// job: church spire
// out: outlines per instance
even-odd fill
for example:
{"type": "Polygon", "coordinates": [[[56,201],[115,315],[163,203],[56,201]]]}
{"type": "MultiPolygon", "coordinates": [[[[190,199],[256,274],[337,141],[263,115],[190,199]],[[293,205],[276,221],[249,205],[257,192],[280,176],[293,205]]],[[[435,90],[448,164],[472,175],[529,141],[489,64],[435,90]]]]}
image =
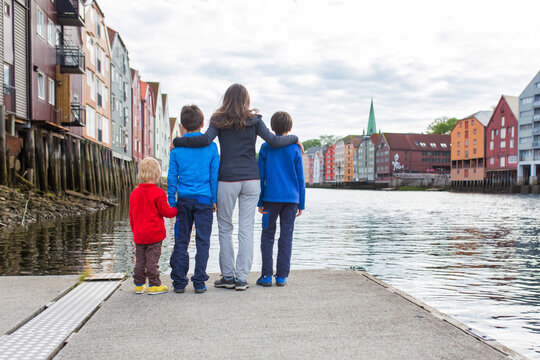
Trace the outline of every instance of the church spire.
{"type": "Polygon", "coordinates": [[[376,133],[377,132],[373,105],[373,97],[371,100],[371,105],[370,110],[368,123],[367,134],[369,136],[376,133]]]}

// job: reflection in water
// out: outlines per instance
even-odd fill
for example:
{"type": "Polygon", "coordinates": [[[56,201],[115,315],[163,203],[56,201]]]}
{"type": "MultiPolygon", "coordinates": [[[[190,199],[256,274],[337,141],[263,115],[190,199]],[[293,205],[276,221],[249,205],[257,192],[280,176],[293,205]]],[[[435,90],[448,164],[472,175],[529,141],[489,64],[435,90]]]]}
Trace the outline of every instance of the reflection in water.
{"type": "MultiPolygon", "coordinates": [[[[532,358],[540,358],[540,245],[540,199],[532,196],[523,196],[410,192],[385,192],[309,189],[307,195],[306,212],[297,220],[293,250],[293,269],[362,267],[371,273],[465,323],[532,358]]],[[[133,250],[126,205],[79,218],[67,219],[0,234],[0,274],[8,275],[27,274],[78,274],[88,265],[97,271],[131,271],[133,266],[133,250]]],[[[217,227],[214,223],[208,272],[219,272],[217,227]]],[[[163,273],[169,272],[168,260],[174,246],[170,235],[165,241],[160,266],[163,273]]],[[[260,270],[260,255],[256,250],[253,271],[260,270]]],[[[260,237],[260,216],[256,217],[256,239],[260,237]]],[[[173,221],[167,220],[168,234],[172,233],[173,221]]]]}

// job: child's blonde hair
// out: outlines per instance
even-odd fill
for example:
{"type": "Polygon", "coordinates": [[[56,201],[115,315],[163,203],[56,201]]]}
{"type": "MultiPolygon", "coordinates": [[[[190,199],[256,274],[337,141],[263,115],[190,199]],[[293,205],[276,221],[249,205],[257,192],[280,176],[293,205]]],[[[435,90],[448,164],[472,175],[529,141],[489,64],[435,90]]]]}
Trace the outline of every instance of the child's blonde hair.
{"type": "Polygon", "coordinates": [[[139,165],[138,179],[143,182],[157,182],[161,175],[161,167],[158,161],[151,157],[145,157],[139,165]]]}

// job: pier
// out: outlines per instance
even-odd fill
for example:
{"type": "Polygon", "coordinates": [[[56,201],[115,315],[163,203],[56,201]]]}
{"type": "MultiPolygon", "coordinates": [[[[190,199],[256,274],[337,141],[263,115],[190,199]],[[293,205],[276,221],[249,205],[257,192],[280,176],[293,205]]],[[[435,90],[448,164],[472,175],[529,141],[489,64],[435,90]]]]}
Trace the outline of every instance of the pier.
{"type": "MultiPolygon", "coordinates": [[[[348,270],[307,270],[291,272],[288,286],[264,288],[255,285],[256,273],[250,277],[251,288],[244,292],[213,288],[211,284],[220,275],[212,274],[208,283],[208,291],[203,294],[195,294],[190,284],[184,294],[169,293],[157,296],[133,295],[131,278],[126,279],[122,284],[98,309],[77,332],[73,333],[55,357],[59,359],[205,358],[289,358],[321,359],[325,358],[394,359],[410,358],[421,359],[525,359],[520,355],[504,346],[469,329],[464,325],[364,272],[348,270]]],[[[49,301],[41,297],[42,302],[48,302],[73,286],[73,278],[54,277],[60,286],[50,286],[49,301]]],[[[26,291],[14,291],[11,298],[2,297],[1,304],[5,310],[6,302],[17,303],[16,295],[22,300],[28,298],[28,284],[23,281],[20,286],[26,291]]],[[[171,280],[165,274],[162,279],[166,285],[171,286],[171,280]]],[[[0,324],[4,324],[8,315],[3,311],[0,324]]],[[[1,285],[14,278],[0,278],[1,285]]],[[[32,280],[51,281],[49,277],[37,278],[32,280]]],[[[0,346],[10,337],[5,335],[0,341],[0,346]]],[[[26,312],[31,316],[34,309],[27,308],[26,312]]],[[[12,289],[18,286],[12,282],[12,289]]]]}

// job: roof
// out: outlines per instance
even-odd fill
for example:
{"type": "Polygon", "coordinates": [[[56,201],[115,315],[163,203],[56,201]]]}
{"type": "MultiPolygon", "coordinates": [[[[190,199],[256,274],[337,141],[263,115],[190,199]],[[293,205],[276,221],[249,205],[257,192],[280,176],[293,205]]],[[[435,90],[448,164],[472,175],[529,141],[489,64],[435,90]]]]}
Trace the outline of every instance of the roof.
{"type": "Polygon", "coordinates": [[[162,94],[162,103],[164,108],[165,108],[165,104],[167,104],[167,99],[168,95],[166,94],[162,94]]]}
{"type": "Polygon", "coordinates": [[[509,106],[516,119],[520,118],[519,117],[519,97],[516,96],[502,95],[509,106]]]}
{"type": "Polygon", "coordinates": [[[140,82],[141,84],[141,97],[142,99],[146,99],[146,95],[148,88],[148,84],[145,82],[141,80],[140,82]]]}
{"type": "Polygon", "coordinates": [[[381,135],[380,133],[375,133],[370,136],[370,141],[371,139],[372,143],[377,144],[381,135]]]}
{"type": "Polygon", "coordinates": [[[368,122],[367,135],[369,136],[375,133],[376,133],[376,122],[374,112],[373,103],[373,99],[372,97],[371,102],[369,117],[368,122]]]}
{"type": "Polygon", "coordinates": [[[172,134],[174,130],[176,125],[177,119],[176,117],[171,117],[170,119],[169,117],[170,127],[170,134],[172,137],[172,134]]]}
{"type": "Polygon", "coordinates": [[[306,151],[307,154],[313,154],[325,148],[323,147],[312,147],[307,150],[306,151]]]}
{"type": "Polygon", "coordinates": [[[153,110],[155,114],[157,107],[157,98],[159,93],[160,83],[158,82],[148,82],[148,84],[150,88],[152,97],[153,97],[153,110]]]}
{"type": "Polygon", "coordinates": [[[493,111],[480,111],[473,114],[462,119],[461,120],[469,119],[470,118],[474,118],[479,121],[482,125],[486,126],[488,123],[492,115],[493,111]]]}
{"type": "Polygon", "coordinates": [[[392,150],[431,150],[450,151],[451,137],[450,135],[429,134],[399,133],[382,133],[381,135],[385,138],[388,145],[392,150]]]}
{"type": "Polygon", "coordinates": [[[108,26],[107,27],[108,34],[109,36],[109,40],[111,45],[113,44],[114,38],[117,33],[116,31],[112,29],[108,26]]]}

